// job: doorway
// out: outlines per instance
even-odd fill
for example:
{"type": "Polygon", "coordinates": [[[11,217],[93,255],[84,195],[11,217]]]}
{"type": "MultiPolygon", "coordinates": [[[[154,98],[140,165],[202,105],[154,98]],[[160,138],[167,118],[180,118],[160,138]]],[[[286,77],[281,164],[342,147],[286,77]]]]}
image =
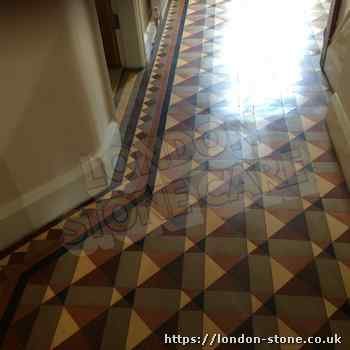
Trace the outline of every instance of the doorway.
{"type": "Polygon", "coordinates": [[[337,23],[338,18],[342,3],[342,0],[332,0],[327,25],[324,34],[324,40],[323,47],[321,55],[321,66],[323,70],[323,68],[325,63],[328,46],[329,46],[333,35],[336,29],[337,23]]]}
{"type": "Polygon", "coordinates": [[[111,0],[95,0],[96,8],[98,16],[100,26],[104,49],[106,61],[109,70],[112,87],[114,94],[118,88],[122,73],[122,68],[120,52],[117,38],[116,31],[118,28],[118,22],[117,18],[113,13],[111,4],[111,0]]]}

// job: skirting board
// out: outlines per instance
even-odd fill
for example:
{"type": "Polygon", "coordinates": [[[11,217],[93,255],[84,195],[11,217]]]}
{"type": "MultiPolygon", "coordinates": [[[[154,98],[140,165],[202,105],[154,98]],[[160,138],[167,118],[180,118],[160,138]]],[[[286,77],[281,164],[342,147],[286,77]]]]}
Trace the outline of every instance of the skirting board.
{"type": "Polygon", "coordinates": [[[111,183],[115,166],[121,149],[120,142],[119,128],[115,122],[111,122],[105,133],[105,140],[104,144],[98,152],[94,155],[82,158],[79,164],[74,168],[62,175],[57,177],[14,200],[6,205],[0,207],[0,228],[1,236],[0,251],[15,243],[34,231],[47,224],[105,190],[111,183]]]}
{"type": "Polygon", "coordinates": [[[146,57],[148,62],[150,61],[153,47],[155,39],[156,39],[157,32],[157,28],[154,22],[152,21],[150,21],[144,34],[145,49],[146,53],[146,57]]]}

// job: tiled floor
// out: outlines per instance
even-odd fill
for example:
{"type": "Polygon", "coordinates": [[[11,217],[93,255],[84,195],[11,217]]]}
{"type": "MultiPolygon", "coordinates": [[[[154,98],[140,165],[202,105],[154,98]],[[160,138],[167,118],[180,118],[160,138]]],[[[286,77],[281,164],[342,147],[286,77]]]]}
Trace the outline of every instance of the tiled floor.
{"type": "MultiPolygon", "coordinates": [[[[337,333],[343,337],[343,345],[214,345],[221,349],[348,349],[350,342],[350,196],[332,148],[325,124],[328,94],[319,66],[322,31],[326,23],[329,1],[311,0],[173,0],[131,146],[124,164],[122,182],[116,189],[47,230],[2,259],[1,283],[3,318],[1,337],[3,349],[166,349],[183,348],[177,345],[164,344],[164,334],[203,337],[207,334],[270,336],[325,336],[337,333]],[[80,241],[77,236],[86,233],[80,241]]],[[[190,344],[187,349],[201,349],[200,344],[190,344]]]]}

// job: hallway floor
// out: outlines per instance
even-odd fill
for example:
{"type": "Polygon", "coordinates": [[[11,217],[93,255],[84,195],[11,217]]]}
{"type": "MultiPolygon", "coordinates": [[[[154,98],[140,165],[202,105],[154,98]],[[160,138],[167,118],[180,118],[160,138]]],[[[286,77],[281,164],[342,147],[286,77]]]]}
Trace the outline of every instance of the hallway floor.
{"type": "Polygon", "coordinates": [[[165,335],[192,336],[198,344],[189,344],[187,349],[350,349],[350,196],[330,142],[325,121],[329,92],[319,66],[323,30],[326,24],[330,1],[312,0],[173,0],[137,122],[130,130],[130,148],[126,146],[118,165],[116,187],[85,207],[75,211],[1,259],[0,287],[2,319],[0,337],[3,349],[181,349],[181,345],[165,344],[165,335]],[[326,337],[336,333],[343,337],[343,344],[300,345],[227,345],[209,341],[213,334],[236,336],[308,336],[326,337]]]}

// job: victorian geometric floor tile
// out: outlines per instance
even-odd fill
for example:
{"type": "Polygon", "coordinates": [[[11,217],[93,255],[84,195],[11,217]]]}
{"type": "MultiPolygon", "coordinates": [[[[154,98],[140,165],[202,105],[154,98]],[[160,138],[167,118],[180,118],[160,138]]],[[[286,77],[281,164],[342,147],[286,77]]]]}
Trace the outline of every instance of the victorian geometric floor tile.
{"type": "Polygon", "coordinates": [[[329,92],[319,65],[323,30],[326,24],[330,1],[312,0],[297,1],[221,0],[172,0],[152,68],[130,147],[125,154],[120,184],[89,204],[47,228],[0,259],[1,272],[2,318],[0,338],[3,349],[169,349],[183,348],[166,336],[180,335],[192,340],[188,349],[349,349],[350,338],[350,196],[330,141],[325,122],[329,92]],[[267,344],[266,338],[273,336],[326,338],[338,334],[343,344],[267,344]],[[261,344],[224,344],[223,336],[239,337],[243,335],[265,339],[261,344]]]}

